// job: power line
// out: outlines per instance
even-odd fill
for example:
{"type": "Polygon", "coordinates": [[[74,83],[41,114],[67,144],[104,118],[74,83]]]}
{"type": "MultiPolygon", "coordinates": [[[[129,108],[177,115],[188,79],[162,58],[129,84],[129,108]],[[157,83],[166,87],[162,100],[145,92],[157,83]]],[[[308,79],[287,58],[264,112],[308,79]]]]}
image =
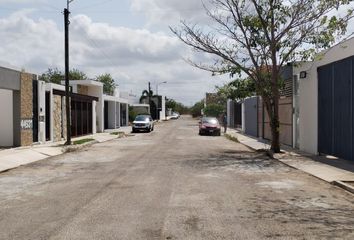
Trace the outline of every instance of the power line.
{"type": "Polygon", "coordinates": [[[115,66],[115,64],[108,55],[109,54],[106,54],[104,50],[98,46],[98,44],[92,39],[87,36],[87,32],[85,36],[85,37],[89,42],[90,46],[100,51],[105,60],[107,60],[107,62],[113,66],[115,66]]]}
{"type": "Polygon", "coordinates": [[[93,7],[97,7],[98,6],[103,5],[109,2],[111,2],[114,0],[107,0],[105,1],[104,1],[97,3],[89,5],[83,6],[78,9],[82,10],[89,9],[93,7]]]}

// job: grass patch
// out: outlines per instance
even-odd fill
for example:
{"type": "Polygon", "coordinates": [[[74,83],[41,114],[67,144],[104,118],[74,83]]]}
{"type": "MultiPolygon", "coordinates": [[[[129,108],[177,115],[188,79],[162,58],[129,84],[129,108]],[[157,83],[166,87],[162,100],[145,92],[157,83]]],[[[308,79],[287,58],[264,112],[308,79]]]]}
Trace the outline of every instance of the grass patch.
{"type": "Polygon", "coordinates": [[[239,139],[238,141],[237,137],[235,137],[229,134],[225,134],[225,137],[230,140],[235,142],[239,143],[239,139]]]}
{"type": "Polygon", "coordinates": [[[109,134],[114,135],[123,135],[125,133],[123,132],[112,132],[109,134]]]}
{"type": "Polygon", "coordinates": [[[82,139],[74,141],[73,140],[73,145],[78,145],[93,141],[95,140],[91,138],[84,138],[86,139],[82,139]]]}
{"type": "Polygon", "coordinates": [[[111,132],[110,135],[115,135],[119,138],[121,138],[125,136],[125,132],[121,131],[117,131],[119,132],[111,132]]]}

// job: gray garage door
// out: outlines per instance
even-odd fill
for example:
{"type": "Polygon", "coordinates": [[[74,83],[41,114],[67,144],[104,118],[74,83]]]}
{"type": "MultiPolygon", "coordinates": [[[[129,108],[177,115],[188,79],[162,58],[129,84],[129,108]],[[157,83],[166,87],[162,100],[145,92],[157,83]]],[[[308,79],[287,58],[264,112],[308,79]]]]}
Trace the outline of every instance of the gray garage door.
{"type": "Polygon", "coordinates": [[[252,136],[257,137],[258,137],[257,120],[258,122],[257,116],[258,118],[257,114],[258,104],[257,106],[258,99],[257,97],[253,97],[244,100],[244,105],[245,111],[244,109],[245,118],[244,116],[245,124],[244,122],[245,128],[245,133],[252,136]]]}
{"type": "Polygon", "coordinates": [[[353,129],[354,125],[353,112],[353,71],[354,57],[350,57],[334,63],[318,68],[318,122],[318,151],[321,153],[335,156],[344,159],[353,160],[353,129]]]}

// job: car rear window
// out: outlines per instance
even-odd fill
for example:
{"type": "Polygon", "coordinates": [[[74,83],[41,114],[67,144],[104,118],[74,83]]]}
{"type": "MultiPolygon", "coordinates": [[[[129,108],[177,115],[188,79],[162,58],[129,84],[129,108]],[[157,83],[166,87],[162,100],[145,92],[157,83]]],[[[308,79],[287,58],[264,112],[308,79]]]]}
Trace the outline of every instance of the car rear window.
{"type": "Polygon", "coordinates": [[[206,118],[202,120],[203,123],[216,124],[218,124],[218,120],[215,118],[206,118]]]}
{"type": "Polygon", "coordinates": [[[150,118],[146,116],[137,116],[135,119],[135,121],[145,121],[150,118]]]}

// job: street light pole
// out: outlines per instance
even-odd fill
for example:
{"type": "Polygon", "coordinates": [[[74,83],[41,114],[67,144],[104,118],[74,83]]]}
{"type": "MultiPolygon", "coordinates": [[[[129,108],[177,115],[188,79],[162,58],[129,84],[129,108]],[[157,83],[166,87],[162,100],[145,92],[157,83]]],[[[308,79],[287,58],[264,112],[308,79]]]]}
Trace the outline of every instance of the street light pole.
{"type": "Polygon", "coordinates": [[[67,139],[65,145],[71,145],[71,115],[70,96],[69,75],[69,23],[70,25],[69,16],[70,13],[69,8],[69,4],[74,0],[67,0],[67,8],[64,9],[64,13],[65,37],[65,47],[64,45],[65,51],[65,92],[66,122],[66,137],[67,139]]]}
{"type": "Polygon", "coordinates": [[[157,83],[156,86],[156,95],[158,95],[158,87],[159,85],[167,83],[167,81],[165,81],[163,82],[157,83]]]}

